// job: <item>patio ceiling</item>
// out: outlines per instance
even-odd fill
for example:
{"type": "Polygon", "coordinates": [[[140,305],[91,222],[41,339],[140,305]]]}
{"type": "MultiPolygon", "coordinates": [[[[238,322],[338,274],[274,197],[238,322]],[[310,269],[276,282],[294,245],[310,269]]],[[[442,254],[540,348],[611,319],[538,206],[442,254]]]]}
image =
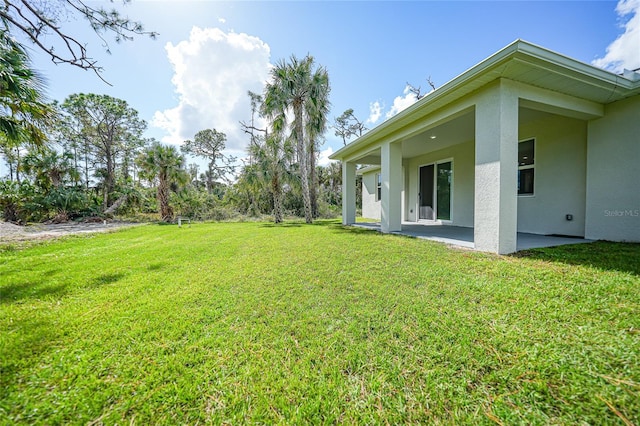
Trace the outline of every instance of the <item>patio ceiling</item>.
{"type": "MultiPolygon", "coordinates": [[[[402,141],[402,154],[403,158],[410,158],[429,153],[455,145],[475,140],[475,112],[472,108],[464,114],[402,141]]],[[[550,113],[529,108],[520,107],[519,110],[519,124],[523,125],[551,115],[550,113]]],[[[376,148],[359,157],[355,162],[360,164],[375,165],[381,165],[381,152],[380,148],[376,148]]]]}

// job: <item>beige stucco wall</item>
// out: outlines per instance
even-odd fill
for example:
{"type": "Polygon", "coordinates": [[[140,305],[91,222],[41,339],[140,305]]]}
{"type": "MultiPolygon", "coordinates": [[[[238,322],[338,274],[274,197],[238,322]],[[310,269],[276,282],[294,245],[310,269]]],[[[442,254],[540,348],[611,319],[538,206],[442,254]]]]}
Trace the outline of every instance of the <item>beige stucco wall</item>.
{"type": "MultiPolygon", "coordinates": [[[[376,175],[382,172],[379,167],[378,169],[372,169],[362,174],[362,218],[381,220],[381,200],[376,200],[376,196],[377,184],[376,175]]],[[[406,174],[406,167],[403,166],[402,171],[402,178],[403,184],[401,194],[401,214],[402,220],[406,220],[405,197],[408,180],[406,174]]]]}
{"type": "Polygon", "coordinates": [[[381,200],[376,201],[376,191],[377,187],[376,176],[381,171],[379,169],[362,174],[362,217],[365,218],[379,220],[381,219],[381,200]]]}
{"type": "Polygon", "coordinates": [[[474,193],[474,165],[475,157],[473,140],[466,143],[459,144],[424,155],[412,158],[408,160],[405,168],[407,172],[408,188],[405,192],[405,221],[417,221],[417,214],[419,187],[419,166],[431,164],[444,160],[453,159],[453,181],[451,219],[451,223],[456,226],[473,227],[474,193]]]}
{"type": "MultiPolygon", "coordinates": [[[[633,98],[607,105],[604,117],[589,122],[553,114],[543,114],[537,120],[520,126],[518,139],[522,141],[532,138],[536,139],[535,182],[535,196],[518,196],[518,231],[542,234],[556,234],[582,236],[586,238],[640,242],[640,138],[640,95],[633,98]],[[572,221],[565,220],[568,213],[574,216],[572,221]]],[[[408,221],[417,221],[419,167],[448,159],[453,159],[452,225],[472,227],[474,223],[474,196],[475,144],[473,140],[403,161],[404,186],[402,206],[402,219],[408,221]]],[[[380,220],[380,201],[375,201],[377,170],[363,174],[363,217],[380,220]]]]}
{"type": "Polygon", "coordinates": [[[586,238],[620,241],[631,241],[640,242],[640,95],[614,103],[605,106],[605,116],[588,123],[586,205],[586,238]]]}
{"type": "Polygon", "coordinates": [[[556,234],[576,236],[584,236],[585,222],[586,174],[586,151],[587,125],[585,121],[549,114],[545,114],[540,118],[519,128],[519,141],[535,138],[535,163],[534,196],[518,196],[518,232],[524,232],[540,234],[556,234]],[[565,220],[568,213],[574,216],[572,221],[565,220]]]}

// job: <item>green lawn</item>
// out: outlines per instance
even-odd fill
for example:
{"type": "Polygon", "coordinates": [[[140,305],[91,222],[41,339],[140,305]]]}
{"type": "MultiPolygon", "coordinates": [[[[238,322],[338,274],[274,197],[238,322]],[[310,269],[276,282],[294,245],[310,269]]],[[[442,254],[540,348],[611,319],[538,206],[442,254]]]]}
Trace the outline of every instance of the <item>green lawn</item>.
{"type": "Polygon", "coordinates": [[[640,424],[640,244],[595,243],[542,250],[506,257],[453,249],[437,243],[341,227],[334,221],[314,225],[250,223],[196,224],[190,227],[147,225],[109,234],[70,238],[23,248],[5,247],[0,254],[0,424],[141,424],[300,423],[559,424],[640,424]]]}

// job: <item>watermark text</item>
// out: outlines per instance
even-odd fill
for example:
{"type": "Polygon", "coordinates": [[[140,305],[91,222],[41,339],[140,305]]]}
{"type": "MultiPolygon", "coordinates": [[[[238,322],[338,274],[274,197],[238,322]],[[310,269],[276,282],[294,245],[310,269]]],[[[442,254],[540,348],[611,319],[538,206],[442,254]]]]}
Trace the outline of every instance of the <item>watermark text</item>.
{"type": "Polygon", "coordinates": [[[615,209],[611,210],[604,210],[604,216],[607,217],[640,217],[640,209],[615,209]]]}

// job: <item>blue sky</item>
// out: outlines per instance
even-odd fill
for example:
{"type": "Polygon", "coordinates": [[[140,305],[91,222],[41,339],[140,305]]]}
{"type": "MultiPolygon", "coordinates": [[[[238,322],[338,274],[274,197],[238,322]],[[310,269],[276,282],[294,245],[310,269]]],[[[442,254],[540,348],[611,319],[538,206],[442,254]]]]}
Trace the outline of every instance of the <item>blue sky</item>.
{"type": "MultiPolygon", "coordinates": [[[[412,102],[404,91],[407,82],[428,90],[427,77],[440,86],[518,38],[525,40],[588,63],[601,59],[598,65],[616,70],[613,65],[640,68],[640,0],[604,1],[532,1],[306,2],[243,2],[134,0],[130,5],[118,8],[132,19],[142,21],[146,29],[161,33],[155,41],[140,37],[122,44],[110,43],[111,55],[105,54],[100,41],[83,21],[69,19],[62,27],[85,42],[90,53],[104,69],[103,77],[113,85],[108,86],[90,72],[52,64],[46,56],[33,50],[33,64],[48,79],[48,97],[61,101],[70,94],[82,92],[106,94],[126,100],[150,124],[146,135],[176,145],[205,128],[215,128],[228,134],[228,151],[241,155],[247,140],[238,130],[237,121],[249,119],[250,112],[246,90],[261,91],[270,65],[293,54],[301,57],[309,53],[328,70],[331,81],[331,120],[350,107],[370,128],[380,123],[389,115],[412,102]]],[[[340,148],[343,142],[328,131],[323,149],[325,155],[340,148]]],[[[111,8],[108,2],[88,1],[93,6],[103,4],[111,8]]]]}

